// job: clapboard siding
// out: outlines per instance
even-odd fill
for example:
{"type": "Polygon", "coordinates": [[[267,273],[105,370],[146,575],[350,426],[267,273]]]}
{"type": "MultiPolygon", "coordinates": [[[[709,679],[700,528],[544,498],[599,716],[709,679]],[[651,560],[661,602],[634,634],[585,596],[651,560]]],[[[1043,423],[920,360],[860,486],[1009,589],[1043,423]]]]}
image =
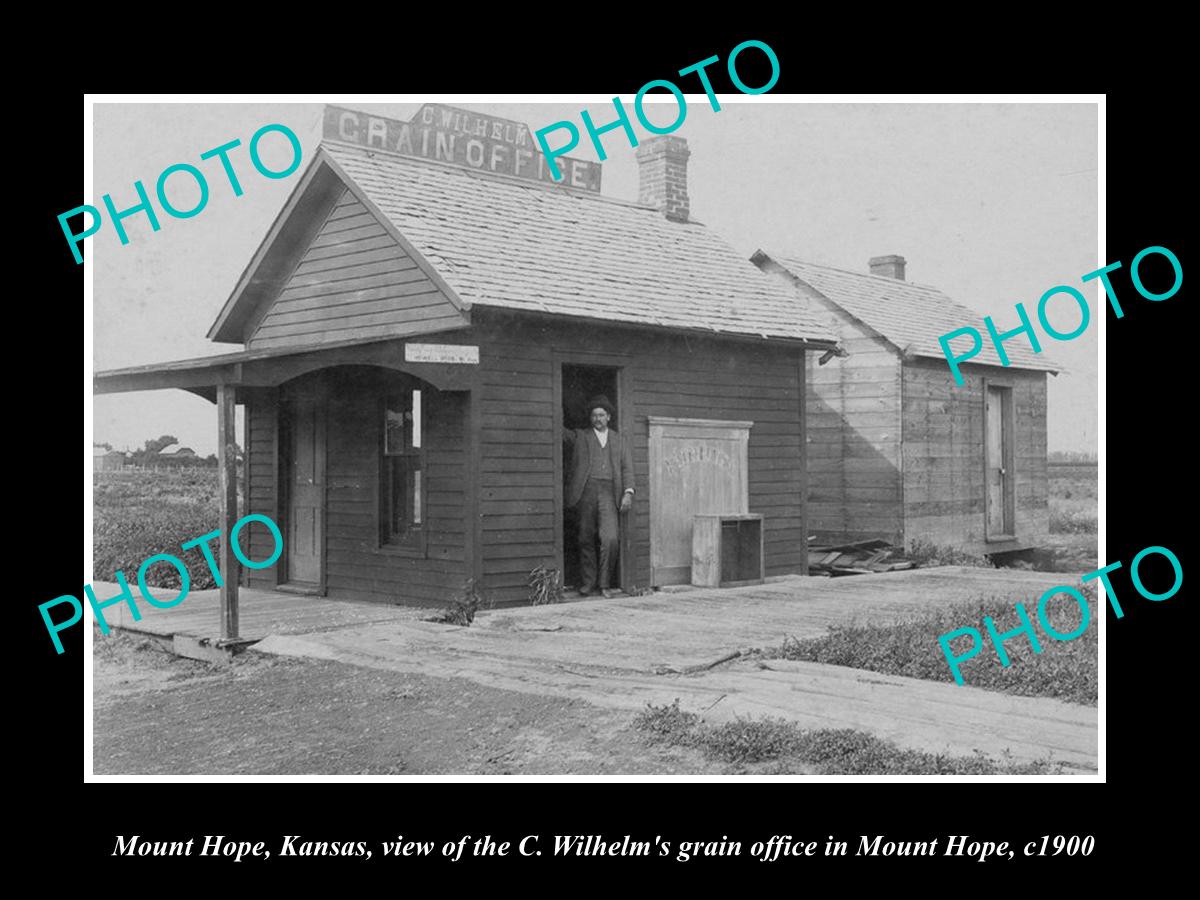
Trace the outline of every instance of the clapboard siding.
{"type": "Polygon", "coordinates": [[[839,543],[879,538],[899,543],[902,539],[902,481],[900,467],[900,360],[888,344],[837,307],[819,297],[811,297],[810,310],[839,335],[841,344],[848,354],[819,365],[813,355],[809,355],[807,401],[810,532],[821,543],[839,543]]]}
{"type": "Polygon", "coordinates": [[[472,329],[470,340],[481,345],[481,363],[478,375],[481,468],[478,477],[482,582],[497,603],[514,603],[528,600],[528,574],[539,565],[557,566],[556,535],[559,525],[555,502],[556,492],[553,452],[561,448],[553,403],[552,352],[544,343],[523,347],[515,345],[503,330],[472,329]]]}
{"type": "Polygon", "coordinates": [[[649,583],[650,508],[648,415],[754,421],[748,450],[750,510],[765,515],[766,569],[770,575],[800,571],[803,536],[803,473],[799,471],[800,449],[799,351],[590,326],[586,330],[492,314],[469,331],[451,339],[480,344],[479,386],[481,405],[479,501],[483,582],[500,603],[526,601],[528,573],[538,565],[556,565],[558,517],[554,454],[561,454],[560,411],[553,407],[555,366],[572,362],[623,367],[630,395],[617,400],[623,409],[636,411],[632,423],[622,416],[617,428],[631,440],[637,491],[631,516],[634,535],[634,585],[649,583]],[[609,347],[615,355],[604,360],[588,354],[602,353],[609,347]]]}
{"type": "Polygon", "coordinates": [[[965,385],[956,386],[944,361],[917,359],[904,364],[904,509],[906,541],[921,540],[986,552],[997,548],[985,542],[984,377],[1013,388],[1016,521],[1016,546],[1035,546],[1045,540],[1049,527],[1046,431],[1046,373],[1034,371],[970,365],[963,366],[965,385]]]}
{"type": "Polygon", "coordinates": [[[405,605],[443,605],[462,584],[467,568],[464,516],[467,457],[465,420],[466,394],[440,391],[383,368],[337,367],[305,378],[312,388],[323,378],[329,401],[326,405],[325,579],[328,596],[405,605]],[[424,554],[380,545],[379,528],[382,430],[381,411],[384,396],[415,386],[422,388],[424,465],[424,554]]]}
{"type": "MultiPolygon", "coordinates": [[[[277,410],[276,393],[272,390],[246,390],[242,397],[245,407],[245,489],[243,514],[255,513],[267,516],[277,523],[281,520],[278,504],[278,471],[276,463],[277,427],[277,410]]],[[[251,560],[266,560],[274,551],[274,541],[268,530],[257,523],[251,523],[240,537],[251,560]]],[[[274,588],[277,582],[277,566],[264,569],[243,568],[245,583],[250,587],[266,589],[274,588]]]]}
{"type": "Polygon", "coordinates": [[[349,190],[336,203],[321,229],[309,244],[288,281],[260,314],[247,345],[251,349],[318,345],[329,342],[375,336],[428,333],[461,325],[464,319],[443,292],[349,190]]]}
{"type": "MultiPolygon", "coordinates": [[[[384,602],[443,605],[475,573],[490,597],[499,604],[527,603],[529,573],[539,565],[558,566],[561,542],[561,409],[556,408],[556,379],[562,364],[583,363],[622,368],[619,428],[632,443],[636,491],[632,515],[632,584],[649,584],[650,505],[648,416],[754,421],[748,444],[749,509],[764,516],[765,569],[770,575],[802,572],[805,548],[806,476],[802,468],[802,352],[796,348],[597,326],[576,329],[563,324],[476,309],[472,327],[438,334],[436,342],[479,346],[480,365],[456,370],[473,393],[424,389],[427,406],[425,472],[426,553],[422,556],[379,547],[378,526],[381,468],[379,406],[387,380],[405,377],[385,369],[363,367],[332,369],[318,376],[338,385],[327,406],[325,578],[328,596],[384,602]]],[[[269,505],[275,501],[275,409],[257,402],[248,415],[254,502],[269,505]]],[[[350,233],[363,226],[345,204],[330,216],[350,233]]],[[[346,273],[346,267],[328,268],[331,256],[318,256],[305,273],[346,273]]],[[[377,265],[377,245],[358,254],[377,265]]],[[[403,360],[403,341],[395,341],[395,360],[403,360]]]]}

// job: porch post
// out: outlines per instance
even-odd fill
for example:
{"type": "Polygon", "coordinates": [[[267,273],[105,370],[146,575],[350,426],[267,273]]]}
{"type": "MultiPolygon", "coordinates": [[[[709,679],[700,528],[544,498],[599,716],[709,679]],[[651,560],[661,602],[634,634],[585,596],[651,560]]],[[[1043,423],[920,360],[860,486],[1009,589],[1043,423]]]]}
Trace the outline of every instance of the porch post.
{"type": "Polygon", "coordinates": [[[220,637],[222,641],[237,640],[239,636],[238,615],[238,597],[240,565],[233,551],[232,532],[238,513],[235,439],[235,387],[222,383],[217,385],[218,433],[218,452],[220,480],[220,527],[223,538],[220,544],[219,565],[222,583],[220,590],[221,610],[220,637]]]}
{"type": "Polygon", "coordinates": [[[811,523],[809,495],[807,431],[808,431],[807,384],[809,351],[801,348],[797,369],[798,375],[799,433],[798,478],[801,503],[800,510],[799,575],[809,576],[809,538],[811,523]]]}

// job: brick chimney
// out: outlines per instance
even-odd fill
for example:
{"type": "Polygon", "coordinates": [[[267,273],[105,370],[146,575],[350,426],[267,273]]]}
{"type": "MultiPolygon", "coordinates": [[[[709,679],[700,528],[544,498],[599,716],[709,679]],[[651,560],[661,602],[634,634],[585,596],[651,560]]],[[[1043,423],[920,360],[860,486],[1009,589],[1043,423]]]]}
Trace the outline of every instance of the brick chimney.
{"type": "Polygon", "coordinates": [[[655,207],[669,219],[678,222],[688,222],[690,209],[687,185],[687,162],[690,152],[687,147],[686,139],[671,135],[663,135],[644,140],[635,151],[639,166],[639,203],[655,207]]]}
{"type": "Polygon", "coordinates": [[[879,276],[893,278],[901,281],[905,280],[905,272],[906,260],[900,255],[886,255],[870,258],[869,265],[871,274],[879,276]]]}

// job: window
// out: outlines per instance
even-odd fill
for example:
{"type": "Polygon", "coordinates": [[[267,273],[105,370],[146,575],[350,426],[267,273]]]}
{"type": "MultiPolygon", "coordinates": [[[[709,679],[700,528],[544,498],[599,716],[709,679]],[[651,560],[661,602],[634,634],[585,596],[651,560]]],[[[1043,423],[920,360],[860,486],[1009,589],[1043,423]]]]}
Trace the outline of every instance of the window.
{"type": "Polygon", "coordinates": [[[417,388],[387,397],[384,405],[383,420],[380,545],[419,549],[424,519],[424,504],[422,430],[422,392],[417,388]]]}

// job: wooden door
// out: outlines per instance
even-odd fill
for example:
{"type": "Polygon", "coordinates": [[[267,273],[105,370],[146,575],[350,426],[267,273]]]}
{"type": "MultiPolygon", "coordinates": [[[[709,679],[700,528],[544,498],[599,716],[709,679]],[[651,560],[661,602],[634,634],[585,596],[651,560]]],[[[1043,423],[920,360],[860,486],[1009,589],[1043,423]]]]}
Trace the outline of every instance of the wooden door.
{"type": "Polygon", "coordinates": [[[290,583],[318,586],[323,583],[322,553],[324,540],[325,476],[325,455],[326,451],[324,409],[319,396],[308,393],[293,399],[290,405],[289,488],[289,510],[287,543],[288,559],[288,579],[290,583]]]}
{"type": "Polygon", "coordinates": [[[748,439],[751,422],[668,418],[651,416],[650,421],[650,521],[651,585],[687,584],[691,581],[693,521],[696,515],[748,513],[748,439]]]}
{"type": "Polygon", "coordinates": [[[1015,508],[1013,490],[1011,388],[985,384],[985,537],[990,540],[1013,537],[1015,533],[1013,519],[1015,508]]]}

